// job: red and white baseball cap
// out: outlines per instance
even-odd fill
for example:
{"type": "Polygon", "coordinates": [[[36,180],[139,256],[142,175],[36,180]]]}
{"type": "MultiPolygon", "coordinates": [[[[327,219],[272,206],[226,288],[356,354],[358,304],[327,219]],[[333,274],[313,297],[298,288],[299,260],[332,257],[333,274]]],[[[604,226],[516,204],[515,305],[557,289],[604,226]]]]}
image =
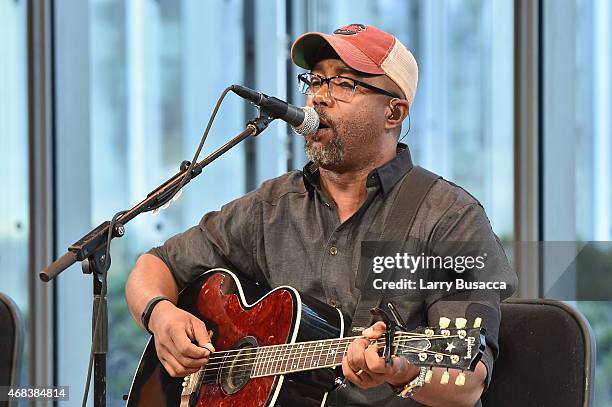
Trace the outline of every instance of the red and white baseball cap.
{"type": "Polygon", "coordinates": [[[310,32],[300,35],[293,44],[291,51],[292,60],[297,65],[305,69],[312,69],[309,63],[319,62],[315,59],[317,54],[325,44],[329,44],[347,66],[360,72],[371,74],[384,74],[394,81],[402,91],[411,106],[415,96],[418,79],[418,67],[415,59],[411,52],[394,36],[373,26],[360,24],[352,24],[335,30],[332,34],[316,32],[310,32]]]}

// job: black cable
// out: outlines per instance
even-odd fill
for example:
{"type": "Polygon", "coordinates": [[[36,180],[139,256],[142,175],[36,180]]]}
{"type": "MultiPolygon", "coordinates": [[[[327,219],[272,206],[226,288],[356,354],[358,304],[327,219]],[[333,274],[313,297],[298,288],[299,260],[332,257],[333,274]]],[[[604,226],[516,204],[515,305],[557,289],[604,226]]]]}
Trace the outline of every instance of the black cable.
{"type": "Polygon", "coordinates": [[[411,125],[411,119],[410,112],[408,112],[408,128],[404,135],[400,138],[398,142],[400,142],[407,136],[410,131],[411,125]]]}
{"type": "MultiPolygon", "coordinates": [[[[180,183],[168,198],[154,205],[145,208],[144,212],[150,211],[159,208],[172,199],[183,187],[191,176],[191,173],[208,136],[210,130],[223,100],[227,94],[232,88],[228,86],[222,93],[217,102],[202,136],[200,143],[188,168],[180,183]]],[[[110,254],[110,246],[113,232],[117,223],[121,216],[128,212],[124,210],[116,213],[110,221],[108,232],[104,258],[101,265],[102,269],[102,280],[101,297],[105,299],[107,292],[107,273],[110,266],[108,262],[110,254]]],[[[82,407],[86,407],[90,387],[94,356],[94,344],[97,336],[100,319],[102,312],[102,305],[104,302],[100,301],[94,322],[93,337],[90,349],[87,377],[82,402],[82,407]]]]}
{"type": "Polygon", "coordinates": [[[191,176],[192,171],[197,161],[208,135],[214,120],[223,101],[228,92],[232,89],[228,86],[222,93],[217,102],[209,120],[206,128],[203,134],[199,145],[181,182],[171,194],[168,198],[151,206],[146,208],[145,211],[149,211],[154,210],[164,205],[176,195],[183,187],[187,182],[191,176]]]}

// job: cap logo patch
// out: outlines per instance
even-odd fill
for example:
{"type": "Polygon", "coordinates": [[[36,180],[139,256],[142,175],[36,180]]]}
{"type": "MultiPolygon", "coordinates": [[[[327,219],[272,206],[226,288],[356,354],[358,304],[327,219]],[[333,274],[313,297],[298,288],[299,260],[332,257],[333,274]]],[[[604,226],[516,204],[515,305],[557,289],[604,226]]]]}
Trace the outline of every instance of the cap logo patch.
{"type": "Polygon", "coordinates": [[[353,35],[366,30],[366,26],[362,24],[352,24],[347,26],[336,29],[333,33],[333,34],[342,35],[353,35]]]}

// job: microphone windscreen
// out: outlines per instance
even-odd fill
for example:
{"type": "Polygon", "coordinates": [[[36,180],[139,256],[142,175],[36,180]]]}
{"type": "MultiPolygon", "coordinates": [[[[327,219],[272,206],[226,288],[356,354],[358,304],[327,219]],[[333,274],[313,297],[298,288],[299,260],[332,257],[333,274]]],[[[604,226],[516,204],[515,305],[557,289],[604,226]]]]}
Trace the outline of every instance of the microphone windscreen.
{"type": "Polygon", "coordinates": [[[292,128],[298,135],[302,135],[309,134],[314,132],[318,129],[319,125],[319,116],[317,112],[312,107],[308,106],[309,107],[303,107],[302,109],[304,113],[304,119],[302,123],[298,126],[292,126],[292,128]]]}

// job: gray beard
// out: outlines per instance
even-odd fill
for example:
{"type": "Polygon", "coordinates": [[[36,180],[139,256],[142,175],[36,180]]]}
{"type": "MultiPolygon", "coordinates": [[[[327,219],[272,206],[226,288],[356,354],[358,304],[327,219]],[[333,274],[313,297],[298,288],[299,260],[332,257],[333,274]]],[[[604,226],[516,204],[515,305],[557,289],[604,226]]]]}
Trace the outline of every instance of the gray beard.
{"type": "Polygon", "coordinates": [[[306,138],[304,146],[305,153],[308,159],[316,165],[324,168],[336,166],[342,163],[344,152],[344,145],[338,136],[334,135],[328,144],[318,147],[313,147],[313,138],[306,138]]]}

